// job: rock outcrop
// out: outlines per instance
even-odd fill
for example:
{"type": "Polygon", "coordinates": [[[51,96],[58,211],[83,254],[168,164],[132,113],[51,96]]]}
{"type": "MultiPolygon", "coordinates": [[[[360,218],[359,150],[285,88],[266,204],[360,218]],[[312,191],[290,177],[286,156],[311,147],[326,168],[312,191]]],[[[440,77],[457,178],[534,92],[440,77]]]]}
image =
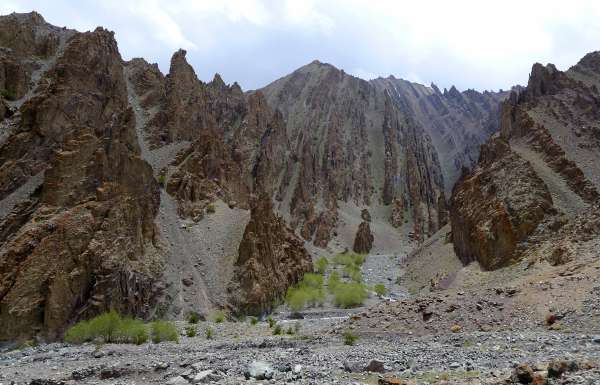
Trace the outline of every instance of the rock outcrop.
{"type": "Polygon", "coordinates": [[[550,65],[535,64],[532,69],[528,85],[524,90],[513,92],[503,105],[500,133],[483,146],[478,165],[459,180],[453,191],[451,205],[452,236],[456,253],[465,264],[477,259],[485,269],[495,269],[526,257],[532,260],[544,259],[554,265],[569,262],[576,248],[585,253],[578,241],[585,232],[588,241],[597,235],[595,208],[598,204],[600,183],[600,142],[595,134],[600,131],[598,120],[600,113],[600,71],[598,53],[591,53],[565,73],[550,65]],[[586,232],[576,230],[586,227],[586,232]]]}
{"type": "Polygon", "coordinates": [[[235,311],[258,315],[264,314],[272,309],[274,299],[284,296],[287,288],[301,279],[304,273],[312,271],[312,261],[310,256],[303,247],[303,243],[285,223],[282,219],[273,212],[271,198],[267,195],[263,195],[253,203],[250,221],[246,227],[239,251],[234,278],[230,287],[231,301],[235,311]]]}
{"type": "Polygon", "coordinates": [[[363,221],[359,226],[357,230],[353,246],[353,251],[360,254],[366,254],[370,252],[372,248],[374,240],[374,236],[371,232],[369,222],[363,221]]]}
{"type": "Polygon", "coordinates": [[[10,47],[13,57],[24,69],[33,68],[24,89],[5,83],[14,93],[14,100],[9,104],[19,111],[2,122],[4,135],[0,144],[0,194],[4,210],[0,224],[0,324],[0,339],[23,337],[41,332],[51,338],[60,333],[68,322],[112,308],[144,318],[153,315],[153,306],[160,291],[157,284],[162,261],[149,258],[155,236],[154,218],[159,204],[158,186],[153,177],[151,167],[140,159],[135,135],[133,114],[128,104],[121,59],[112,33],[98,27],[94,32],[78,33],[49,26],[38,14],[25,14],[0,17],[0,45],[10,47]]]}

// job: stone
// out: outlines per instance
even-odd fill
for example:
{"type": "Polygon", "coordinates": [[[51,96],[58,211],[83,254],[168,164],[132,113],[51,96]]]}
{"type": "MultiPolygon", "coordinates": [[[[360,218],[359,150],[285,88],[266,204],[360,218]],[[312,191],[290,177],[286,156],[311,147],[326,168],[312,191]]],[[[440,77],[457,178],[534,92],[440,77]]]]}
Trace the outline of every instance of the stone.
{"type": "Polygon", "coordinates": [[[514,381],[523,384],[529,384],[533,381],[533,377],[534,373],[532,368],[526,364],[519,364],[513,371],[512,377],[514,381]]]}
{"type": "Polygon", "coordinates": [[[248,368],[244,374],[247,379],[253,378],[257,380],[269,380],[273,378],[274,372],[270,364],[266,362],[260,361],[252,361],[248,368]]]}
{"type": "Polygon", "coordinates": [[[457,362],[453,362],[449,364],[449,368],[453,370],[461,368],[463,366],[459,363],[457,362]]]}
{"type": "Polygon", "coordinates": [[[566,361],[556,360],[552,360],[548,365],[547,370],[549,379],[550,378],[558,378],[560,377],[568,370],[569,366],[567,362],[566,361]]]}
{"type": "Polygon", "coordinates": [[[210,370],[205,370],[201,371],[194,376],[193,379],[193,383],[196,384],[201,383],[205,383],[211,381],[215,378],[214,373],[214,371],[209,369],[210,370]]]}
{"type": "Polygon", "coordinates": [[[170,378],[166,383],[166,385],[189,385],[189,383],[186,379],[181,376],[177,376],[170,378]]]}
{"type": "Polygon", "coordinates": [[[385,371],[384,362],[376,359],[371,359],[368,364],[365,366],[364,371],[380,373],[384,373],[385,371]]]}
{"type": "Polygon", "coordinates": [[[353,247],[353,251],[360,254],[365,254],[369,253],[373,245],[374,237],[371,231],[370,227],[369,222],[363,221],[359,226],[356,234],[353,247]]]}

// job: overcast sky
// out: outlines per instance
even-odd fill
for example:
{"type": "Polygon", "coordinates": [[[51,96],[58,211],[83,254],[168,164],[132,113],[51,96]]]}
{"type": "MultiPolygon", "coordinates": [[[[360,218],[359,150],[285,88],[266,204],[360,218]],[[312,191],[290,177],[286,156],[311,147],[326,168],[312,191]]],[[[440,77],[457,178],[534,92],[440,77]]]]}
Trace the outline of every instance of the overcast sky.
{"type": "Polygon", "coordinates": [[[460,89],[505,89],[515,84],[525,84],[533,62],[554,63],[562,70],[577,62],[585,53],[600,49],[600,0],[541,0],[466,1],[346,0],[342,1],[316,0],[94,0],[0,0],[0,13],[39,11],[50,23],[86,31],[100,25],[115,31],[122,56],[126,59],[140,56],[151,62],[157,62],[163,72],[167,73],[171,54],[180,47],[188,51],[187,57],[202,80],[210,80],[216,71],[228,82],[238,81],[244,89],[259,88],[315,59],[333,64],[347,72],[366,79],[390,75],[426,84],[433,82],[442,87],[456,86],[460,89]]]}

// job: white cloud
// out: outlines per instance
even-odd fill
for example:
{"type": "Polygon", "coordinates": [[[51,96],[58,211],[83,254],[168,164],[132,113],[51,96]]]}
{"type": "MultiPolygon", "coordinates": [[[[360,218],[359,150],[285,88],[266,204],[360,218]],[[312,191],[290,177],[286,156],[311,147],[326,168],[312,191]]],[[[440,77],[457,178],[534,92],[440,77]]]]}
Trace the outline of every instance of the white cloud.
{"type": "Polygon", "coordinates": [[[384,0],[140,0],[123,1],[1,0],[0,12],[39,10],[51,23],[83,29],[93,29],[97,24],[115,30],[123,57],[142,56],[159,64],[166,72],[171,53],[181,47],[189,50],[188,57],[201,77],[207,79],[219,71],[227,82],[239,81],[246,89],[259,87],[314,59],[332,63],[362,77],[394,76],[447,87],[455,83],[459,88],[498,89],[525,82],[533,62],[551,62],[564,69],[575,63],[587,52],[600,48],[600,2],[589,0],[571,0],[567,3],[557,0],[507,0],[500,2],[473,0],[432,0],[410,1],[384,0]]]}

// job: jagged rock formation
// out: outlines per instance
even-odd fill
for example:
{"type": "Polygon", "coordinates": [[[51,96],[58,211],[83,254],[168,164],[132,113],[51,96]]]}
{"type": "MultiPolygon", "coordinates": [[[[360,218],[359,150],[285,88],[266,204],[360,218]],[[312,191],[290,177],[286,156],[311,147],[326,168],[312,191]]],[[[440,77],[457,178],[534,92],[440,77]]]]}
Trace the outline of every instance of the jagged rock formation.
{"type": "Polygon", "coordinates": [[[340,202],[358,206],[381,206],[386,213],[386,222],[400,228],[406,218],[416,239],[420,240],[436,231],[446,222],[445,190],[452,185],[462,167],[472,166],[477,156],[479,147],[497,128],[498,103],[505,94],[451,91],[442,93],[435,87],[431,88],[392,78],[366,81],[350,76],[330,65],[316,61],[261,89],[270,105],[282,111],[294,155],[288,162],[284,178],[277,195],[278,208],[305,239],[313,241],[315,245],[325,248],[339,226],[340,202]]]}
{"type": "Polygon", "coordinates": [[[483,147],[479,163],[473,171],[463,176],[454,188],[451,203],[452,236],[456,253],[466,263],[477,259],[485,269],[494,269],[525,257],[535,259],[543,258],[555,265],[569,261],[577,249],[582,250],[593,246],[577,243],[584,238],[587,243],[598,237],[597,217],[598,191],[600,187],[600,142],[597,134],[600,130],[598,119],[600,112],[600,95],[598,91],[600,84],[600,53],[590,53],[565,73],[550,65],[534,64],[528,85],[522,92],[513,92],[502,106],[501,132],[483,147]]]}
{"type": "Polygon", "coordinates": [[[374,240],[374,237],[371,231],[369,223],[365,221],[360,224],[357,230],[353,246],[353,251],[360,254],[366,254],[370,252],[372,248],[374,240]]]}
{"type": "Polygon", "coordinates": [[[0,339],[29,335],[43,330],[50,338],[59,333],[67,322],[114,307],[122,312],[144,317],[150,316],[160,288],[156,285],[162,261],[151,258],[155,236],[154,217],[158,208],[158,186],[148,165],[140,159],[134,128],[134,116],[128,104],[122,63],[113,34],[99,27],[94,32],[78,33],[49,26],[37,13],[0,17],[0,44],[11,61],[24,72],[18,78],[7,76],[3,83],[15,99],[6,103],[17,111],[2,121],[2,140],[0,144],[0,196],[3,200],[0,230],[0,339]]]}
{"type": "Polygon", "coordinates": [[[235,276],[230,287],[232,302],[235,310],[250,314],[261,315],[271,310],[275,299],[283,297],[288,287],[298,282],[304,273],[312,271],[312,261],[310,256],[304,248],[302,243],[280,217],[274,214],[270,197],[265,194],[255,201],[251,210],[251,218],[245,230],[244,235],[239,247],[239,254],[236,264],[235,276]]]}

